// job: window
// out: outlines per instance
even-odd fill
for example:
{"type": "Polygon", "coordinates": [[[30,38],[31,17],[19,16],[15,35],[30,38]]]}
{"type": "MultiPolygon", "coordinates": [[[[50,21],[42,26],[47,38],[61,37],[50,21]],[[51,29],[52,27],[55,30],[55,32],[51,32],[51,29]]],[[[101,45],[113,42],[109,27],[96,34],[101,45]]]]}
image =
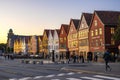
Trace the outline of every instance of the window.
{"type": "Polygon", "coordinates": [[[91,32],[91,36],[94,36],[94,34],[92,30],[91,32]]]}
{"type": "Polygon", "coordinates": [[[114,28],[111,28],[111,34],[114,34],[115,32],[114,28]]]}
{"type": "Polygon", "coordinates": [[[84,23],[83,21],[81,28],[85,27],[84,26],[84,23]]]}
{"type": "Polygon", "coordinates": [[[100,46],[102,46],[102,39],[100,39],[100,46]]]}
{"type": "Polygon", "coordinates": [[[99,28],[99,34],[102,35],[102,28],[99,28]]]}
{"type": "Polygon", "coordinates": [[[98,40],[96,40],[96,46],[98,46],[98,40]]]}
{"type": "Polygon", "coordinates": [[[63,30],[62,29],[61,34],[63,34],[63,30]]]}
{"type": "Polygon", "coordinates": [[[66,37],[64,37],[64,41],[66,41],[66,37]]]}
{"type": "Polygon", "coordinates": [[[95,26],[97,26],[97,20],[95,20],[94,23],[95,26]]]}
{"type": "Polygon", "coordinates": [[[113,38],[111,38],[111,45],[115,45],[115,42],[113,38]]]}
{"type": "Polygon", "coordinates": [[[63,38],[60,38],[60,42],[63,42],[63,38]]]}
{"type": "Polygon", "coordinates": [[[96,28],[95,33],[95,35],[98,35],[98,30],[96,28]]]}
{"type": "Polygon", "coordinates": [[[73,32],[73,28],[71,28],[71,32],[73,32]]]}

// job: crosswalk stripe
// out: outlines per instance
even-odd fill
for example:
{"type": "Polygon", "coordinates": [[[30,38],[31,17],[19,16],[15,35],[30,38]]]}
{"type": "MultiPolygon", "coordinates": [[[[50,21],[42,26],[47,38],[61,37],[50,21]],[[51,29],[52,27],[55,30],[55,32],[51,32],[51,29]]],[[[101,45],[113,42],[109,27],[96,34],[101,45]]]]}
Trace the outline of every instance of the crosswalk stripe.
{"type": "Polygon", "coordinates": [[[68,75],[72,75],[76,73],[71,72],[69,73],[66,74],[68,75]]]}
{"type": "Polygon", "coordinates": [[[28,80],[33,78],[30,77],[27,77],[18,79],[19,80],[28,80]]]}
{"type": "Polygon", "coordinates": [[[13,79],[8,79],[11,80],[18,80],[15,78],[13,79]]]}
{"type": "Polygon", "coordinates": [[[119,80],[120,80],[120,78],[111,77],[98,75],[94,75],[94,77],[103,78],[108,79],[119,80]]]}
{"type": "Polygon", "coordinates": [[[58,74],[57,76],[64,76],[66,74],[64,73],[60,73],[62,74],[58,74]]]}
{"type": "Polygon", "coordinates": [[[37,76],[32,79],[38,79],[43,77],[45,76],[37,76]]]}
{"type": "Polygon", "coordinates": [[[50,79],[53,80],[61,80],[59,79],[50,79]]]}
{"type": "Polygon", "coordinates": [[[56,75],[48,75],[44,77],[50,78],[48,77],[54,77],[56,75]]]}
{"type": "Polygon", "coordinates": [[[80,80],[82,79],[72,78],[65,78],[68,80],[80,80]]]}
{"type": "Polygon", "coordinates": [[[104,80],[102,79],[94,78],[90,77],[79,77],[81,78],[91,80],[104,80]]]}

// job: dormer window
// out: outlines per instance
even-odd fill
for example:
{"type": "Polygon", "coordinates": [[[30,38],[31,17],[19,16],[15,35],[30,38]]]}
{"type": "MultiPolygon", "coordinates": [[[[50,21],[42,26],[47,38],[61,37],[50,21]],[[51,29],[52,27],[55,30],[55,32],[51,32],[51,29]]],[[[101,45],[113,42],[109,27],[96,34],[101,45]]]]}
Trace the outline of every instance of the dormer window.
{"type": "Polygon", "coordinates": [[[95,26],[97,26],[97,20],[95,20],[94,23],[95,26]]]}

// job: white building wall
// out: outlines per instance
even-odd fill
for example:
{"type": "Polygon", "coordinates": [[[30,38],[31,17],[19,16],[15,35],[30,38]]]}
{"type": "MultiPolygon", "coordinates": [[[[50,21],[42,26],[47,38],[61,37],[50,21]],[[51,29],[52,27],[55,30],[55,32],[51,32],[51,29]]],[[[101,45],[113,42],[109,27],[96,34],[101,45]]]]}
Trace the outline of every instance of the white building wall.
{"type": "Polygon", "coordinates": [[[53,41],[54,50],[55,54],[55,58],[59,57],[59,37],[57,31],[58,30],[54,30],[53,41]]]}

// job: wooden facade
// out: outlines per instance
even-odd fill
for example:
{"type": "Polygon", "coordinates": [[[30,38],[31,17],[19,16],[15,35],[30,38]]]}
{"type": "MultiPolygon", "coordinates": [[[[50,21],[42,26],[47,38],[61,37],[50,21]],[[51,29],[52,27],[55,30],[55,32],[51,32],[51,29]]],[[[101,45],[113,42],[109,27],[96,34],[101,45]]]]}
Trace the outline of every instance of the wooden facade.
{"type": "Polygon", "coordinates": [[[103,56],[103,54],[105,51],[105,49],[109,49],[113,56],[116,52],[117,54],[118,49],[117,51],[117,45],[115,41],[113,39],[112,35],[114,34],[115,30],[115,29],[117,26],[118,18],[120,14],[120,12],[112,11],[95,11],[93,15],[92,21],[90,26],[89,37],[90,44],[89,44],[90,46],[89,47],[91,52],[93,52],[93,56],[97,54],[101,60],[103,56]]]}
{"type": "Polygon", "coordinates": [[[85,58],[86,60],[87,58],[87,54],[89,51],[89,42],[88,38],[89,26],[92,18],[92,14],[90,13],[82,13],[81,17],[81,21],[79,22],[78,35],[78,42],[79,54],[84,56],[85,58]]]}
{"type": "Polygon", "coordinates": [[[70,22],[69,27],[70,25],[68,35],[68,46],[70,53],[70,55],[79,55],[78,52],[78,43],[77,30],[79,22],[79,20],[77,19],[71,19],[70,22]]]}
{"type": "Polygon", "coordinates": [[[62,57],[62,59],[66,57],[66,53],[68,49],[68,39],[67,38],[69,29],[69,25],[65,24],[62,24],[60,29],[59,40],[59,48],[60,56],[60,60],[62,57]]]}

